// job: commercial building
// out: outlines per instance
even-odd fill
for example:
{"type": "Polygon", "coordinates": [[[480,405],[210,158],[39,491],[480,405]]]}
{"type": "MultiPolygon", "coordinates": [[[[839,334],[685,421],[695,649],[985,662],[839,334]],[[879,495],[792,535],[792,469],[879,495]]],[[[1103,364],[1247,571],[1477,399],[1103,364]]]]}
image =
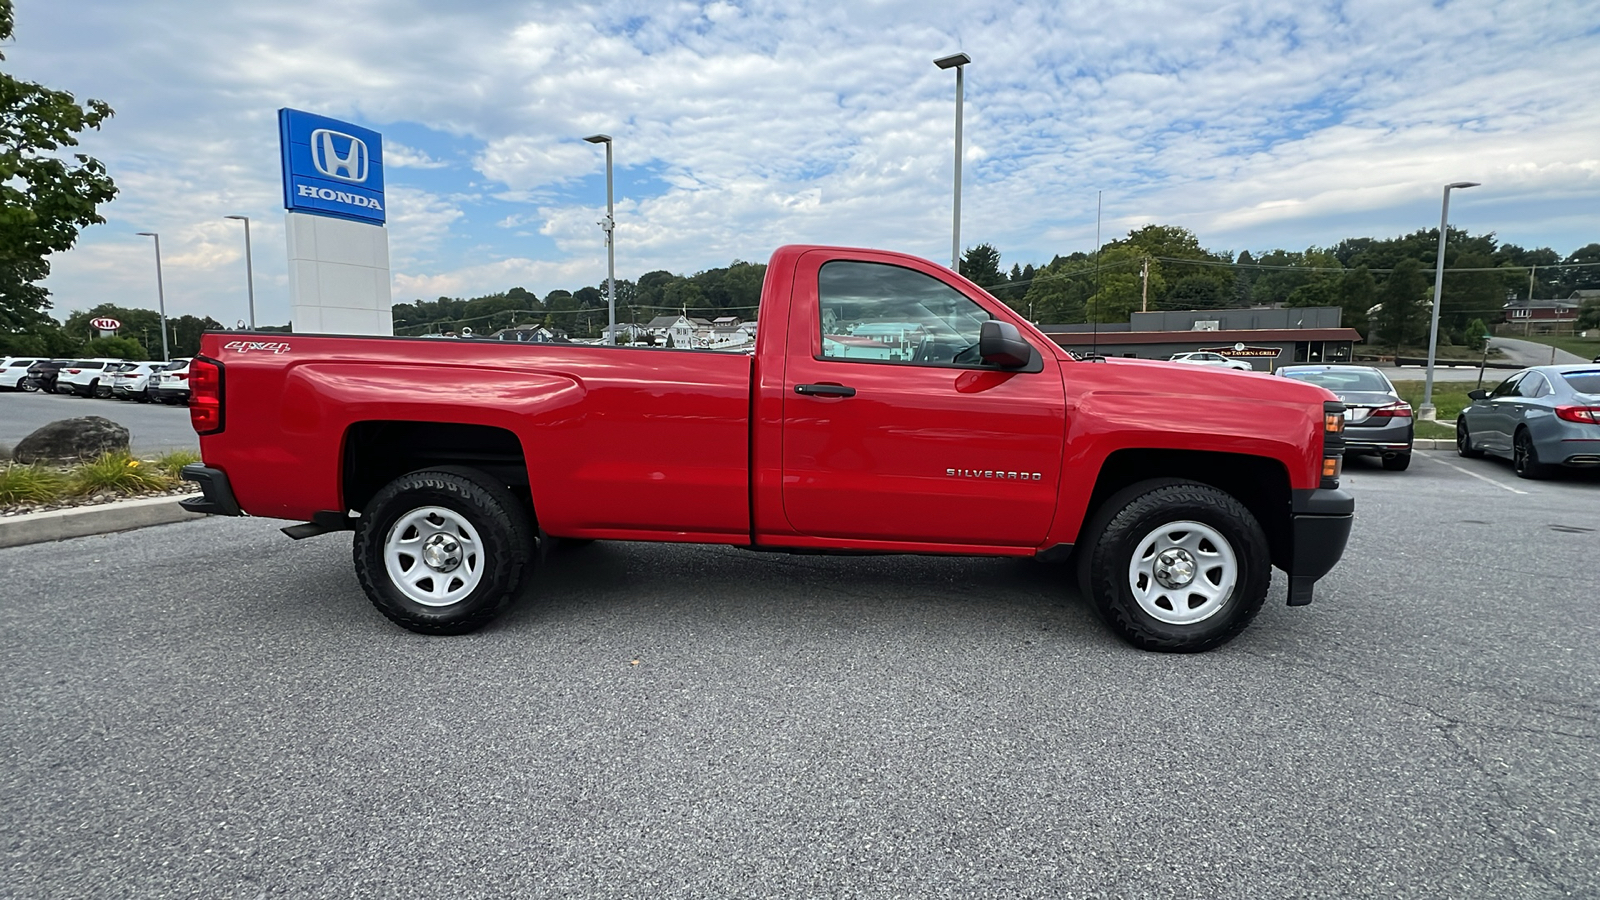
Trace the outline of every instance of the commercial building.
{"type": "Polygon", "coordinates": [[[1041,329],[1058,344],[1080,356],[1097,355],[1166,360],[1178,352],[1209,351],[1251,363],[1257,370],[1272,371],[1278,366],[1296,363],[1347,362],[1353,358],[1354,344],[1363,339],[1355,329],[1341,326],[1341,310],[1336,307],[1304,307],[1296,308],[1258,308],[1151,312],[1134,312],[1127,323],[1040,325],[1041,329]]]}

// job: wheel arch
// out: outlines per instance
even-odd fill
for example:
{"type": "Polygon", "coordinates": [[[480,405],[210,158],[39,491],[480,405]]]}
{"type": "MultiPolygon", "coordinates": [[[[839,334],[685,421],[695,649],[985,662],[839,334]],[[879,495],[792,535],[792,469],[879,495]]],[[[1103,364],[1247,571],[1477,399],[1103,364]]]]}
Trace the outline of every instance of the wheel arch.
{"type": "Polygon", "coordinates": [[[518,435],[508,429],[486,425],[405,420],[363,420],[348,425],[343,438],[340,467],[340,487],[345,509],[361,510],[386,484],[411,472],[447,466],[462,466],[480,470],[506,486],[525,506],[531,519],[533,509],[527,457],[518,435]]]}
{"type": "MultiPolygon", "coordinates": [[[[1291,487],[1288,471],[1281,461],[1269,457],[1212,451],[1165,449],[1122,449],[1109,454],[1099,471],[1083,521],[1089,523],[1095,520],[1107,500],[1129,486],[1154,479],[1182,479],[1210,485],[1234,497],[1254,515],[1267,536],[1272,564],[1287,571],[1293,557],[1291,487]]],[[[1093,540],[1094,535],[1082,533],[1078,540],[1085,542],[1093,540]]]]}

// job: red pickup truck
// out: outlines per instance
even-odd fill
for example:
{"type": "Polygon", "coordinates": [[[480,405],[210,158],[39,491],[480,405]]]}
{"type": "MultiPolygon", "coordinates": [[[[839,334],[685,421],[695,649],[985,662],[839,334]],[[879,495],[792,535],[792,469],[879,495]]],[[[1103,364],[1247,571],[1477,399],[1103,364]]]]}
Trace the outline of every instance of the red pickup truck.
{"type": "Polygon", "coordinates": [[[1309,603],[1314,583],[1339,560],[1351,528],[1354,500],[1338,487],[1343,448],[1343,408],[1329,392],[1294,380],[1151,361],[1076,359],[998,300],[941,265],[890,251],[790,245],[775,251],[765,275],[754,354],[640,347],[292,334],[208,333],[190,367],[191,413],[205,460],[184,472],[204,493],[183,503],[193,512],[295,519],[291,538],[351,529],[357,577],[377,609],[403,627],[424,633],[461,633],[485,624],[511,599],[546,538],[716,543],[763,551],[993,555],[1075,559],[1078,583],[1116,633],[1140,648],[1194,652],[1222,644],[1243,630],[1263,603],[1274,564],[1287,574],[1289,605],[1309,603]]]}

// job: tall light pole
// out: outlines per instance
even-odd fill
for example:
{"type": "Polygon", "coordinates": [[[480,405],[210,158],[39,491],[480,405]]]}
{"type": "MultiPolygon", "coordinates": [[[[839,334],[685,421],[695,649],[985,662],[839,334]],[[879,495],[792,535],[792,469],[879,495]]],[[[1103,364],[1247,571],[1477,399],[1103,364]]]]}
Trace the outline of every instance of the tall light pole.
{"type": "Polygon", "coordinates": [[[158,234],[151,232],[139,232],[139,236],[151,236],[154,240],[157,279],[158,283],[158,302],[162,341],[163,361],[170,361],[170,354],[167,335],[167,327],[164,309],[164,290],[162,276],[158,234]]]}
{"type": "Polygon", "coordinates": [[[238,220],[244,223],[249,311],[249,326],[252,331],[256,326],[254,306],[253,281],[253,268],[251,255],[250,222],[249,217],[237,215],[228,215],[225,219],[238,220]]]}
{"type": "Polygon", "coordinates": [[[935,65],[942,69],[956,68],[955,142],[954,165],[954,192],[952,238],[952,270],[959,274],[960,248],[960,223],[962,152],[963,106],[964,94],[964,66],[972,61],[967,53],[959,53],[934,60],[935,65]]]}
{"type": "Polygon", "coordinates": [[[1464,189],[1480,185],[1473,182],[1456,182],[1444,185],[1440,228],[1435,271],[1436,275],[1434,289],[1424,394],[1422,403],[1418,410],[1418,418],[1424,421],[1436,421],[1436,409],[1432,402],[1432,394],[1443,281],[1450,191],[1454,189],[1464,189]]]}
{"type": "Polygon", "coordinates": [[[597,134],[583,138],[587,142],[606,145],[606,178],[607,212],[605,219],[600,224],[605,234],[608,259],[608,272],[607,287],[609,314],[609,325],[605,342],[614,346],[616,342],[615,290],[614,265],[615,256],[614,249],[613,168],[613,138],[605,134],[597,134]]]}

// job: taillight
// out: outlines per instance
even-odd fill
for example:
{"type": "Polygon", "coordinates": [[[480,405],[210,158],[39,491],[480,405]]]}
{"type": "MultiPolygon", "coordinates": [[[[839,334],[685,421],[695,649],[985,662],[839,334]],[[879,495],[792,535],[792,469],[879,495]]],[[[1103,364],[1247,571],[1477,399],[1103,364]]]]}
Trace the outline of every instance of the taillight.
{"type": "Polygon", "coordinates": [[[1369,414],[1369,418],[1412,418],[1412,409],[1410,405],[1404,402],[1399,402],[1391,405],[1374,409],[1369,414]]]}
{"type": "Polygon", "coordinates": [[[82,370],[78,369],[66,369],[67,373],[75,375],[80,374],[82,370]]]}
{"type": "Polygon", "coordinates": [[[222,396],[223,371],[220,364],[210,360],[196,357],[191,363],[189,369],[189,379],[191,391],[189,406],[192,424],[197,434],[203,435],[220,433],[224,426],[222,396]]]}
{"type": "Polygon", "coordinates": [[[180,381],[186,381],[190,378],[187,374],[181,373],[175,373],[173,376],[168,376],[176,379],[180,381]]]}
{"type": "Polygon", "coordinates": [[[1327,489],[1338,488],[1344,453],[1345,406],[1340,401],[1327,401],[1324,405],[1323,432],[1323,456],[1320,474],[1320,487],[1327,489]]]}
{"type": "Polygon", "coordinates": [[[1555,409],[1557,416],[1564,420],[1586,424],[1600,424],[1600,407],[1560,406],[1555,409]]]}

